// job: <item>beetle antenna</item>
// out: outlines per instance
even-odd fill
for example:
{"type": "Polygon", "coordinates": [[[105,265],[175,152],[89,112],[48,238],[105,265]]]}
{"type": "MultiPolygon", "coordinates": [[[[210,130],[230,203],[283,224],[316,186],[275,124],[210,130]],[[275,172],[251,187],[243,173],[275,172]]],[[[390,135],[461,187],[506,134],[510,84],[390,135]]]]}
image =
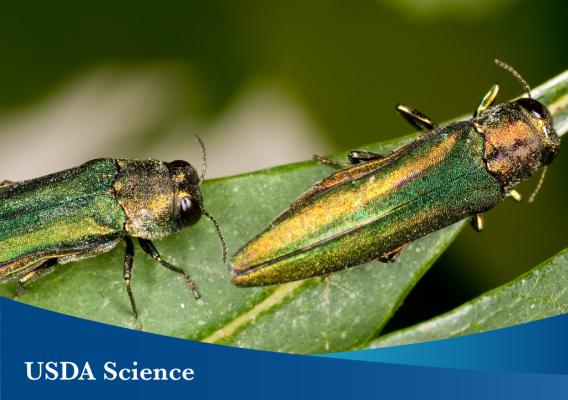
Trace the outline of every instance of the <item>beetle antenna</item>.
{"type": "Polygon", "coordinates": [[[201,211],[207,218],[211,220],[214,225],[221,242],[222,247],[222,251],[223,263],[227,262],[226,261],[227,253],[227,246],[219,225],[216,219],[210,214],[205,210],[201,211]]]}
{"type": "Polygon", "coordinates": [[[206,151],[204,143],[200,137],[201,136],[195,135],[196,138],[201,148],[202,156],[202,169],[200,177],[200,183],[205,177],[207,166],[207,164],[206,151]]]}
{"type": "Polygon", "coordinates": [[[543,182],[545,178],[548,166],[544,166],[538,183],[537,186],[531,194],[528,200],[528,203],[532,203],[540,190],[543,184],[543,182]]]}
{"type": "Polygon", "coordinates": [[[500,67],[511,73],[521,84],[526,91],[527,91],[528,97],[528,98],[532,98],[531,95],[531,89],[530,87],[524,78],[510,65],[498,59],[494,59],[495,63],[500,67]]]}

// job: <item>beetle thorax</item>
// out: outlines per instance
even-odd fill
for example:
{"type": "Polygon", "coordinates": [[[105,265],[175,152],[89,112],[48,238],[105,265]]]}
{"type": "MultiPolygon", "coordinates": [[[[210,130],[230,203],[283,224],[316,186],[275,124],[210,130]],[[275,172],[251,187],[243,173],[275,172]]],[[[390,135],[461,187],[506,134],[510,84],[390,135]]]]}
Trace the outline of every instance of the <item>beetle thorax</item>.
{"type": "Polygon", "coordinates": [[[538,128],[534,126],[524,112],[512,103],[504,103],[488,110],[473,120],[476,131],[482,135],[485,141],[484,158],[487,168],[499,181],[504,191],[508,191],[516,184],[530,177],[540,168],[544,144],[538,128]]]}
{"type": "Polygon", "coordinates": [[[127,235],[149,239],[158,239],[179,231],[179,227],[176,221],[175,196],[175,189],[168,170],[164,163],[154,160],[117,160],[119,171],[118,175],[113,186],[118,201],[125,211],[127,218],[125,229],[127,235]]]}

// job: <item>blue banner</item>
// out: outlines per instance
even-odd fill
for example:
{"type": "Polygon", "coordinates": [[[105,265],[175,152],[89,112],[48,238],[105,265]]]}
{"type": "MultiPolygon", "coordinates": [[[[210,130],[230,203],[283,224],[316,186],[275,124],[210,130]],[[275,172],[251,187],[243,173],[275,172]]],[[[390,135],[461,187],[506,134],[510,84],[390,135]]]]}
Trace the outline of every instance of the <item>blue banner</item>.
{"type": "Polygon", "coordinates": [[[163,397],[213,399],[288,399],[417,398],[427,396],[439,399],[548,398],[563,396],[568,386],[568,354],[566,340],[568,336],[568,316],[562,316],[506,329],[454,339],[392,348],[314,356],[303,356],[242,349],[166,337],[106,325],[59,314],[0,298],[1,399],[99,399],[123,397],[129,399],[151,399],[163,397]]]}

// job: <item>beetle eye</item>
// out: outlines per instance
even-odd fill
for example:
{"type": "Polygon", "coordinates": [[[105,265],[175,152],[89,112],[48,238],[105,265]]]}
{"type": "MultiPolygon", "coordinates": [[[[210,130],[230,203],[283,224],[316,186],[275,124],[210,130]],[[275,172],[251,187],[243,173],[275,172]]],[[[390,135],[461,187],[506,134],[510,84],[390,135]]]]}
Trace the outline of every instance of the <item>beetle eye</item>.
{"type": "Polygon", "coordinates": [[[529,110],[533,116],[535,116],[537,118],[542,119],[543,117],[543,116],[539,111],[532,109],[530,110],[529,110]]]}
{"type": "Polygon", "coordinates": [[[181,199],[180,206],[180,218],[182,223],[186,226],[191,225],[197,222],[200,218],[202,214],[201,206],[198,201],[192,199],[187,196],[181,199]]]}
{"type": "Polygon", "coordinates": [[[551,164],[553,160],[557,157],[558,153],[558,149],[545,149],[542,156],[542,161],[541,161],[543,165],[547,165],[551,164]]]}
{"type": "Polygon", "coordinates": [[[530,98],[525,98],[517,100],[517,101],[521,106],[527,110],[530,114],[536,118],[541,119],[546,119],[549,114],[547,108],[540,102],[530,98]]]}

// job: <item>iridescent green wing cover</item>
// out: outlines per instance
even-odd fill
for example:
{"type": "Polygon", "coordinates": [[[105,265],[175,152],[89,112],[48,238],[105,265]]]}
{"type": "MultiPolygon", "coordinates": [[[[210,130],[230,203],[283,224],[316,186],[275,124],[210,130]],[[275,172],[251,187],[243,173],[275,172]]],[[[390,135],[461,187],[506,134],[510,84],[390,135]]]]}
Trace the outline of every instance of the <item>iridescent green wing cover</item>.
{"type": "Polygon", "coordinates": [[[111,190],[117,171],[113,159],[97,159],[84,164],[78,167],[36,179],[13,184],[0,190],[0,280],[7,279],[26,271],[30,267],[37,263],[50,258],[74,259],[96,254],[109,249],[122,237],[125,218],[122,208],[114,198],[111,190]]]}
{"type": "Polygon", "coordinates": [[[266,285],[316,276],[364,263],[386,254],[427,234],[476,213],[485,211],[494,206],[502,197],[501,187],[496,178],[487,171],[483,158],[484,140],[473,128],[470,122],[464,121],[433,131],[381,160],[373,161],[336,172],[317,184],[274,221],[269,228],[239,251],[233,259],[234,283],[241,286],[266,285]]]}

